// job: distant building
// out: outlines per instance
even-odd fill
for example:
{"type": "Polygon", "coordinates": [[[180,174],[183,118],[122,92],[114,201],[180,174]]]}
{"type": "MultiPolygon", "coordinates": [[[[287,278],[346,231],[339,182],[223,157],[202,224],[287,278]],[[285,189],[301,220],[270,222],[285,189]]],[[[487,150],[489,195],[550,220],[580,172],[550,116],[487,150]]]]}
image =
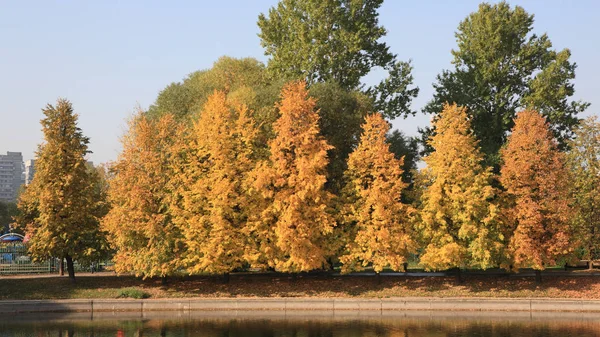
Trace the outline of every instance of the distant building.
{"type": "Polygon", "coordinates": [[[25,163],[25,184],[28,185],[32,182],[35,172],[35,160],[27,160],[25,163]]]}
{"type": "Polygon", "coordinates": [[[0,155],[0,201],[15,202],[18,196],[19,190],[24,181],[23,180],[23,175],[24,167],[22,154],[19,152],[7,152],[7,155],[0,155]]]}

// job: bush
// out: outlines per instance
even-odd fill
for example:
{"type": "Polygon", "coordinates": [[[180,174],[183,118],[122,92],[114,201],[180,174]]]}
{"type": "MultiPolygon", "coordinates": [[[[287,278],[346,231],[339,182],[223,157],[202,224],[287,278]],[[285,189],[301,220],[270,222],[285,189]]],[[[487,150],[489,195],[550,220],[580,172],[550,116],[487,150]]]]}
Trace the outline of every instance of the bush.
{"type": "Polygon", "coordinates": [[[126,288],[120,290],[118,295],[117,298],[128,298],[143,299],[151,297],[150,294],[142,290],[135,288],[126,288]]]}

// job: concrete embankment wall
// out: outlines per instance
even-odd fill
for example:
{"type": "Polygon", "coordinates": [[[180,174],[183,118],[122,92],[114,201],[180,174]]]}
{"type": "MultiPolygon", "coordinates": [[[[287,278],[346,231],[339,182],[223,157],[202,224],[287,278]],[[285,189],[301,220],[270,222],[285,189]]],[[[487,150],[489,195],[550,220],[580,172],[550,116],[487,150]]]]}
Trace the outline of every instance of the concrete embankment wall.
{"type": "Polygon", "coordinates": [[[302,311],[368,311],[373,312],[404,311],[498,311],[535,312],[551,311],[568,312],[600,312],[600,300],[552,299],[500,299],[478,298],[394,298],[374,299],[352,298],[226,298],[201,299],[146,299],[142,300],[130,299],[65,300],[15,301],[0,301],[0,314],[19,313],[74,312],[116,312],[191,311],[283,311],[287,312],[302,311]]]}

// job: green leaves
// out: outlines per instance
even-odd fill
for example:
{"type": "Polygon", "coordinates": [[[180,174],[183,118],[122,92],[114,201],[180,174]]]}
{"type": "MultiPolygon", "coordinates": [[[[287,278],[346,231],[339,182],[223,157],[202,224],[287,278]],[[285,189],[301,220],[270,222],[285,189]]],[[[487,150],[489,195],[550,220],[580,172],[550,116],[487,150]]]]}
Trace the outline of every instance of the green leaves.
{"type": "Polygon", "coordinates": [[[571,137],[571,128],[577,124],[577,114],[585,110],[589,104],[582,102],[569,102],[574,93],[575,64],[570,61],[570,53],[567,49],[557,52],[551,49],[552,45],[546,34],[539,36],[530,33],[533,29],[533,16],[518,6],[512,8],[505,2],[492,5],[487,3],[480,4],[478,11],[471,14],[460,23],[456,35],[458,49],[452,51],[454,68],[441,73],[434,84],[435,93],[433,98],[424,109],[424,113],[439,114],[445,102],[458,104],[465,107],[472,118],[473,129],[487,158],[487,164],[497,166],[499,162],[498,151],[505,142],[508,133],[514,125],[513,120],[518,110],[525,108],[536,109],[546,117],[555,135],[561,144],[571,137]]]}
{"type": "Polygon", "coordinates": [[[386,30],[378,24],[378,10],[384,0],[282,0],[265,15],[261,14],[258,20],[260,31],[261,44],[265,49],[265,55],[269,56],[268,71],[273,78],[289,80],[306,80],[309,85],[320,82],[335,82],[347,90],[361,89],[361,79],[377,66],[389,71],[389,77],[365,92],[374,100],[376,109],[383,112],[386,117],[393,118],[410,114],[410,102],[418,93],[418,88],[410,88],[413,80],[411,74],[412,68],[409,62],[396,61],[396,56],[390,52],[386,43],[379,41],[386,35],[386,30]]]}

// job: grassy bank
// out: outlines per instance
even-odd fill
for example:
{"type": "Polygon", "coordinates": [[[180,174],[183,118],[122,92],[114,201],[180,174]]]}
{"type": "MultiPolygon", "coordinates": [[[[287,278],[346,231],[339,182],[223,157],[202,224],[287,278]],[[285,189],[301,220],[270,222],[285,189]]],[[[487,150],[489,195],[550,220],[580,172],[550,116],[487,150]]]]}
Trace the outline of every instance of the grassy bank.
{"type": "Polygon", "coordinates": [[[352,277],[302,276],[294,277],[275,275],[233,275],[227,284],[223,283],[221,278],[200,276],[175,278],[170,279],[167,285],[163,285],[160,280],[143,280],[129,276],[99,275],[83,275],[78,277],[76,284],[72,284],[66,277],[54,277],[0,278],[0,299],[66,299],[89,298],[121,298],[126,297],[149,298],[204,297],[377,297],[381,298],[402,296],[471,297],[507,297],[512,298],[525,297],[578,298],[600,299],[600,277],[586,276],[545,276],[543,284],[536,284],[532,277],[467,276],[463,284],[458,284],[453,277],[382,277],[379,283],[375,277],[364,276],[352,277]]]}

